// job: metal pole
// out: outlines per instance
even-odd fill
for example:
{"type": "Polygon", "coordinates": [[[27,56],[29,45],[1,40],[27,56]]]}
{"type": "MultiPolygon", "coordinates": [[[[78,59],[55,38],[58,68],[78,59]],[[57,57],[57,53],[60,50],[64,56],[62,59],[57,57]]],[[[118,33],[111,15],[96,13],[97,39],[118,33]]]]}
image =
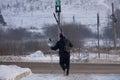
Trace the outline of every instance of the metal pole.
{"type": "Polygon", "coordinates": [[[60,23],[61,24],[60,12],[58,12],[58,21],[59,33],[61,33],[62,32],[61,27],[60,23]]]}
{"type": "MultiPolygon", "coordinates": [[[[49,49],[51,61],[51,68],[50,72],[51,74],[55,73],[53,64],[53,60],[52,51],[50,50],[49,49]]],[[[51,38],[49,38],[48,45],[49,46],[51,47],[52,46],[52,42],[51,38]]]]}
{"type": "Polygon", "coordinates": [[[50,51],[51,63],[51,71],[50,72],[51,74],[55,72],[54,69],[53,63],[53,59],[52,52],[50,51]]]}
{"type": "Polygon", "coordinates": [[[116,32],[115,23],[114,18],[115,20],[114,8],[114,3],[112,3],[112,23],[114,36],[114,47],[116,50],[116,32]]]}
{"type": "Polygon", "coordinates": [[[61,23],[60,19],[61,20],[60,16],[60,12],[58,12],[58,40],[59,38],[59,33],[62,33],[61,23]]]}
{"type": "Polygon", "coordinates": [[[73,16],[73,23],[75,26],[75,16],[73,16]]]}
{"type": "Polygon", "coordinates": [[[100,44],[99,41],[100,43],[99,38],[100,40],[99,31],[100,22],[99,17],[99,13],[97,13],[97,30],[98,34],[97,32],[98,36],[98,56],[100,59],[100,44]]]}

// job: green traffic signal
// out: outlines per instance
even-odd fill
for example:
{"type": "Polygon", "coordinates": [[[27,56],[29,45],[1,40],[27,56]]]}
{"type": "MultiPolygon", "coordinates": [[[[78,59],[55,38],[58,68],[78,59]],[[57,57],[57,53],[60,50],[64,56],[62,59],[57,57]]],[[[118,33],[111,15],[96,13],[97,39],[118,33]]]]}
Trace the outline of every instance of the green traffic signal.
{"type": "Polygon", "coordinates": [[[57,12],[61,12],[61,1],[60,0],[56,0],[55,3],[55,11],[57,12]]]}

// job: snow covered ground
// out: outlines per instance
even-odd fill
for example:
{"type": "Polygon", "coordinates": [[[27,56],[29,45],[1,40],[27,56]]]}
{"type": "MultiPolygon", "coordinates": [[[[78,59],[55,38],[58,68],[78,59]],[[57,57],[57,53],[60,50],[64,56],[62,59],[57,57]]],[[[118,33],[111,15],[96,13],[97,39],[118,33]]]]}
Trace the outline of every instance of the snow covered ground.
{"type": "MultiPolygon", "coordinates": [[[[4,18],[7,23],[9,28],[11,27],[12,28],[21,27],[28,28],[33,27],[38,28],[34,31],[42,32],[42,27],[46,24],[56,24],[56,23],[53,16],[53,12],[55,12],[54,6],[55,4],[54,0],[34,0],[36,1],[29,0],[31,1],[26,0],[20,1],[22,0],[11,0],[13,1],[7,0],[0,0],[1,1],[0,5],[4,18]]],[[[110,11],[111,7],[111,3],[113,0],[105,1],[107,0],[74,0],[76,1],[70,0],[63,0],[61,1],[62,5],[61,20],[64,24],[64,22],[70,23],[68,22],[73,22],[73,16],[75,16],[75,19],[76,23],[81,23],[87,25],[92,28],[93,31],[95,31],[96,23],[96,19],[98,11],[100,14],[100,21],[101,27],[102,27],[106,26],[107,17],[108,13],[110,16],[111,12],[110,11]]],[[[114,1],[117,7],[119,7],[118,1],[116,0],[114,0],[114,1]]],[[[99,28],[101,29],[103,28],[99,28]]]]}
{"type": "Polygon", "coordinates": [[[0,65],[0,80],[15,80],[26,76],[30,74],[31,74],[31,70],[28,68],[23,68],[13,65],[5,66],[7,65],[0,65]],[[22,75],[23,74],[25,75],[22,75]]]}
{"type": "Polygon", "coordinates": [[[65,76],[62,74],[32,74],[30,69],[28,68],[21,68],[17,66],[13,65],[8,66],[4,65],[0,65],[0,80],[120,80],[120,74],[70,74],[69,76],[65,76]],[[23,74],[22,77],[19,78],[18,75],[20,76],[20,74],[24,73],[27,72],[27,74],[23,74]]]}
{"type": "Polygon", "coordinates": [[[34,75],[26,76],[28,77],[21,79],[24,80],[120,80],[120,74],[71,74],[67,77],[59,74],[32,74],[34,75]]]}

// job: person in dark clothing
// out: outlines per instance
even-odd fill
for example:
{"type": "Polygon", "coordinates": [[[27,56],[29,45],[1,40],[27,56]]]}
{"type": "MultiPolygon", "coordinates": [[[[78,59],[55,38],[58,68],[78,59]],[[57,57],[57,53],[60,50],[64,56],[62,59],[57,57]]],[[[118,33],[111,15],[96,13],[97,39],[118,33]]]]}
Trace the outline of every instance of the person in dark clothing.
{"type": "Polygon", "coordinates": [[[59,63],[64,72],[64,75],[68,76],[69,75],[70,61],[70,50],[73,46],[71,42],[61,33],[60,34],[60,40],[54,45],[56,46],[51,47],[52,50],[56,50],[59,49],[59,53],[60,61],[59,63]]]}

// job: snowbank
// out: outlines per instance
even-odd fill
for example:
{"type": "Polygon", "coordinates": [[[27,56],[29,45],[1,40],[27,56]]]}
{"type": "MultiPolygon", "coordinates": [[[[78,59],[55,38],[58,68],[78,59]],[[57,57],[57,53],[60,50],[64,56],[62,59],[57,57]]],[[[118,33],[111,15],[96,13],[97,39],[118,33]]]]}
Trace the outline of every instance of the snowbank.
{"type": "Polygon", "coordinates": [[[59,60],[58,56],[56,55],[50,54],[52,55],[44,55],[44,53],[43,52],[39,50],[40,51],[37,51],[29,55],[27,55],[24,59],[23,57],[24,61],[28,62],[26,61],[30,62],[28,61],[37,62],[35,61],[40,62],[49,62],[54,61],[55,62],[59,60]]]}
{"type": "Polygon", "coordinates": [[[37,51],[33,53],[29,54],[31,55],[23,56],[0,56],[0,61],[3,62],[52,62],[50,61],[54,62],[52,61],[57,62],[59,61],[59,58],[57,54],[56,55],[51,53],[50,55],[44,55],[44,53],[43,52],[39,50],[40,51],[37,51]]]}
{"type": "Polygon", "coordinates": [[[17,80],[26,76],[30,74],[31,74],[31,70],[28,68],[23,68],[13,65],[8,66],[2,65],[0,65],[0,80],[17,80]]]}
{"type": "MultiPolygon", "coordinates": [[[[120,54],[119,56],[118,52],[111,52],[111,50],[109,54],[103,53],[100,54],[100,58],[98,57],[98,53],[88,53],[90,52],[82,53],[71,53],[71,57],[70,60],[71,58],[71,63],[87,63],[85,62],[90,63],[120,63],[120,54]]],[[[0,56],[0,61],[5,62],[45,62],[49,63],[53,62],[56,63],[56,62],[58,63],[59,62],[59,58],[58,54],[52,54],[52,51],[51,54],[45,55],[44,54],[42,51],[39,50],[35,52],[30,54],[31,55],[23,56],[18,56],[20,57],[16,56],[0,56]]]]}
{"type": "Polygon", "coordinates": [[[39,50],[40,51],[37,51],[25,57],[32,58],[44,57],[44,53],[43,52],[39,50]]]}

